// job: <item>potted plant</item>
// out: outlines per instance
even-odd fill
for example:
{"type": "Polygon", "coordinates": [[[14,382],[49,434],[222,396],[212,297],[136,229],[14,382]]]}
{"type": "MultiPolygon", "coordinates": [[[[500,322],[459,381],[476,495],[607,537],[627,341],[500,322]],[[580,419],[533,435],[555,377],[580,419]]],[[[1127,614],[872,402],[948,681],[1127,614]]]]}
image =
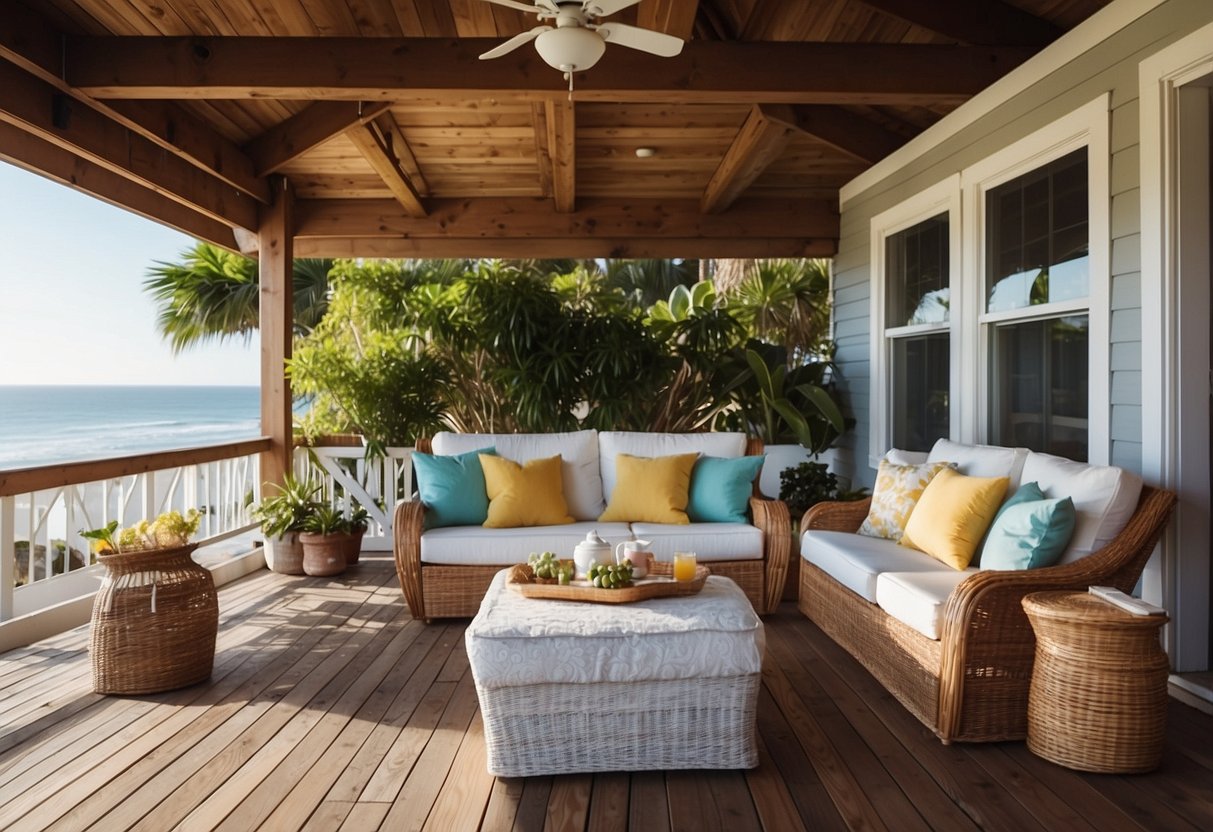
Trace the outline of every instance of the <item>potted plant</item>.
{"type": "Polygon", "coordinates": [[[90,642],[94,692],[129,694],[158,692],[182,687],[208,679],[212,671],[218,618],[217,596],[211,572],[193,561],[190,539],[196,532],[202,515],[195,508],[184,514],[174,510],[121,530],[116,520],[101,528],[82,532],[106,571],[94,602],[90,642]]]}
{"type": "Polygon", "coordinates": [[[264,498],[252,512],[252,516],[260,522],[265,537],[265,555],[267,568],[282,574],[303,575],[303,550],[299,540],[299,534],[304,528],[304,523],[317,504],[314,498],[320,487],[318,483],[297,478],[289,473],[282,484],[273,486],[278,493],[264,498]]]}
{"type": "Polygon", "coordinates": [[[343,573],[347,565],[347,552],[350,537],[349,524],[340,509],[326,504],[314,505],[302,524],[303,528],[298,537],[303,549],[302,569],[308,576],[331,576],[343,573]]]}
{"type": "Polygon", "coordinates": [[[354,565],[358,563],[360,556],[362,538],[367,530],[369,523],[369,513],[365,507],[358,505],[351,513],[350,517],[346,519],[346,543],[344,551],[347,565],[354,565]]]}

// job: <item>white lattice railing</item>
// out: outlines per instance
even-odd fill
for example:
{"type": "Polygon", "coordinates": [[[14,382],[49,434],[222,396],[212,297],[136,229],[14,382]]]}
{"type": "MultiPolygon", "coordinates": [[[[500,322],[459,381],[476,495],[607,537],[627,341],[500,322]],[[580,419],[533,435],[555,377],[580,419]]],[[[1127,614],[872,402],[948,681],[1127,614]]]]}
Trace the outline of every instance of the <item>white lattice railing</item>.
{"type": "Polygon", "coordinates": [[[0,623],[96,590],[98,569],[79,531],[101,527],[114,519],[126,526],[168,510],[198,508],[203,514],[197,541],[204,546],[256,528],[247,515],[250,503],[260,498],[259,454],[271,446],[267,438],[182,450],[37,468],[0,471],[0,623]]]}
{"type": "Polygon", "coordinates": [[[322,499],[343,508],[348,516],[355,503],[366,508],[370,515],[370,523],[362,545],[363,551],[390,551],[392,547],[392,513],[397,502],[410,496],[413,492],[411,462],[413,448],[387,447],[385,456],[367,455],[363,446],[335,446],[303,447],[296,449],[295,464],[297,476],[318,476],[322,484],[322,499]]]}

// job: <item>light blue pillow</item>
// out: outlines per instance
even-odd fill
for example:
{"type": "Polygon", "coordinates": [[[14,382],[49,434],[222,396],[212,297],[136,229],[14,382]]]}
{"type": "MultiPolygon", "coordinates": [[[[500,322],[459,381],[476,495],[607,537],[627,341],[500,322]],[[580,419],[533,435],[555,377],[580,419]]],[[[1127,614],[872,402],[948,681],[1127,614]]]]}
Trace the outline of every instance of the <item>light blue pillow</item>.
{"type": "Polygon", "coordinates": [[[425,519],[426,528],[472,525],[481,525],[486,521],[489,503],[483,471],[479,458],[479,454],[495,454],[495,447],[490,447],[457,455],[447,456],[413,452],[412,461],[416,472],[418,493],[426,508],[425,519]]]}
{"type": "Polygon", "coordinates": [[[1075,531],[1076,513],[1071,497],[1060,499],[1052,499],[1021,502],[1003,509],[992,525],[982,552],[981,568],[993,570],[1015,570],[1034,569],[1053,565],[1059,560],[1075,531]]]}
{"type": "Polygon", "coordinates": [[[714,522],[747,523],[749,499],[753,492],[752,484],[762,466],[765,456],[760,455],[735,458],[721,458],[702,456],[696,461],[691,476],[687,514],[691,522],[714,522]]]}
{"type": "Polygon", "coordinates": [[[990,525],[970,564],[972,566],[979,566],[991,531],[997,523],[1003,512],[1016,505],[1023,503],[1044,500],[1045,496],[1037,482],[1029,482],[1021,485],[1014,494],[1003,503],[990,525]]]}

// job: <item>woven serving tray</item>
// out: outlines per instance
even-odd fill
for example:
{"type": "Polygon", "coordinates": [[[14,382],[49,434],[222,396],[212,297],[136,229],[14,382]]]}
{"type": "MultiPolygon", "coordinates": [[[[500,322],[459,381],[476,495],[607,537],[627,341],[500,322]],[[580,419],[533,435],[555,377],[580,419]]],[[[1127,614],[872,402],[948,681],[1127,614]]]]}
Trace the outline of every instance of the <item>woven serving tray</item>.
{"type": "Polygon", "coordinates": [[[529,598],[616,604],[628,603],[660,597],[694,595],[701,591],[710,572],[708,567],[697,564],[695,578],[690,581],[674,581],[671,575],[671,563],[656,563],[647,578],[634,580],[632,586],[619,589],[608,589],[596,588],[584,580],[573,581],[570,585],[536,581],[528,565],[515,566],[509,577],[509,586],[529,598]]]}

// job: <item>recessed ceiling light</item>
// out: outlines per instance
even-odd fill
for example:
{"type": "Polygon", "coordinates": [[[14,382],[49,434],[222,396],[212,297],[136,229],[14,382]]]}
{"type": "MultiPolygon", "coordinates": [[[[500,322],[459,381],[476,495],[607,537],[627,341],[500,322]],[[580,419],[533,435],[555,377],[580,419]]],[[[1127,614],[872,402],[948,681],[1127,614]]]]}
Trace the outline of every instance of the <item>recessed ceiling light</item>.
{"type": "Polygon", "coordinates": [[[635,155],[640,158],[648,158],[656,155],[656,149],[649,147],[638,147],[635,151],[635,155]]]}

